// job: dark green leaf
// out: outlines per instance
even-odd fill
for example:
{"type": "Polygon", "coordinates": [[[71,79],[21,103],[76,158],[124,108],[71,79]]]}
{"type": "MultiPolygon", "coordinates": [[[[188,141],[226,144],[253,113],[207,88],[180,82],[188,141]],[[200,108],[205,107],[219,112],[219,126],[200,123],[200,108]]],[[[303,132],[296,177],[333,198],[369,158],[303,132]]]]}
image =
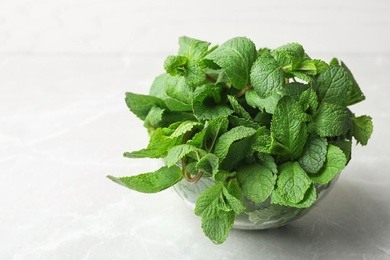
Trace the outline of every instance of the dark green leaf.
{"type": "Polygon", "coordinates": [[[300,104],[291,97],[285,95],[279,102],[276,108],[272,119],[271,126],[271,132],[274,138],[283,145],[284,151],[287,155],[287,159],[291,158],[295,159],[299,158],[302,153],[305,142],[307,138],[306,115],[303,110],[300,104]]]}
{"type": "Polygon", "coordinates": [[[344,107],[337,105],[329,103],[323,102],[318,109],[318,110],[314,116],[313,120],[314,120],[310,127],[312,131],[315,131],[319,136],[324,137],[328,137],[339,136],[345,134],[351,127],[351,121],[350,116],[348,110],[344,107]]]}
{"type": "Polygon", "coordinates": [[[310,174],[314,174],[318,172],[323,166],[326,159],[327,149],[328,144],[326,138],[315,136],[310,136],[306,143],[302,156],[297,160],[301,166],[306,172],[310,174]]]}
{"type": "Polygon", "coordinates": [[[322,184],[326,184],[329,182],[338,174],[343,170],[347,162],[346,156],[345,155],[341,149],[336,146],[332,145],[329,145],[326,157],[326,161],[324,166],[320,172],[318,174],[314,175],[310,175],[311,180],[316,183],[322,184]]]}
{"type": "Polygon", "coordinates": [[[193,106],[193,110],[195,117],[199,120],[209,120],[218,117],[223,116],[227,116],[235,112],[225,104],[221,103],[220,97],[221,93],[220,87],[214,85],[208,84],[197,88],[194,95],[193,106]]]}
{"type": "Polygon", "coordinates": [[[348,75],[346,71],[342,67],[338,66],[329,66],[327,70],[323,73],[319,74],[315,82],[315,89],[318,95],[319,102],[325,102],[342,106],[347,106],[348,94],[350,91],[350,84],[348,75]]]}

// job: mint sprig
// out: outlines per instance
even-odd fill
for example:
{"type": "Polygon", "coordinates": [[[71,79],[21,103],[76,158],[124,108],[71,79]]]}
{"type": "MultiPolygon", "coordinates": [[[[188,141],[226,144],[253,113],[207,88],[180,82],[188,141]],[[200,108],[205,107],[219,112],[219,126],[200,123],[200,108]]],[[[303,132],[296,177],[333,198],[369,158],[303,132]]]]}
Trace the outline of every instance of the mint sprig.
{"type": "Polygon", "coordinates": [[[291,208],[302,209],[310,207],[317,200],[317,187],[328,183],[343,170],[350,160],[353,140],[366,146],[373,131],[372,118],[367,115],[355,116],[349,106],[363,101],[365,97],[351,72],[343,62],[333,59],[329,64],[318,59],[311,59],[299,43],[289,43],[273,50],[266,48],[257,49],[250,39],[243,37],[232,38],[219,46],[210,47],[211,43],[187,37],[180,37],[178,54],[168,56],[164,63],[165,72],[157,76],[150,89],[149,95],[126,93],[125,101],[130,110],[143,121],[150,134],[150,141],[146,148],[123,154],[129,158],[162,158],[166,165],[153,172],[119,178],[108,176],[111,180],[136,191],[147,193],[154,193],[168,188],[180,181],[196,182],[201,178],[210,178],[214,184],[200,194],[195,207],[195,214],[201,217],[203,231],[214,243],[219,244],[225,241],[234,222],[235,216],[244,212],[255,222],[268,219],[267,212],[289,212],[291,208]],[[271,202],[271,206],[263,212],[248,208],[247,201],[252,203],[271,202]]]}

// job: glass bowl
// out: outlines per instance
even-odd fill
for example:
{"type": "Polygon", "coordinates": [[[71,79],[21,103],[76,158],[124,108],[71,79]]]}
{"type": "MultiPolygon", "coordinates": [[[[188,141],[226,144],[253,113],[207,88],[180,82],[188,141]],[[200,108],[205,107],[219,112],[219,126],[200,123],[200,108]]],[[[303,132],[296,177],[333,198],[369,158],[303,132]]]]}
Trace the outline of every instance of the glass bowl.
{"type": "MultiPolygon", "coordinates": [[[[271,198],[270,197],[261,203],[256,203],[244,197],[242,197],[247,206],[247,211],[235,216],[234,229],[249,229],[254,230],[267,229],[279,227],[291,222],[307,214],[331,189],[337,181],[340,175],[337,175],[333,180],[325,185],[316,184],[317,194],[317,199],[313,205],[308,208],[300,209],[291,207],[272,204],[270,202],[271,198]]],[[[209,177],[202,177],[197,183],[190,183],[184,179],[173,186],[173,189],[190,208],[194,210],[198,196],[207,188],[215,184],[215,181],[209,177]]]]}

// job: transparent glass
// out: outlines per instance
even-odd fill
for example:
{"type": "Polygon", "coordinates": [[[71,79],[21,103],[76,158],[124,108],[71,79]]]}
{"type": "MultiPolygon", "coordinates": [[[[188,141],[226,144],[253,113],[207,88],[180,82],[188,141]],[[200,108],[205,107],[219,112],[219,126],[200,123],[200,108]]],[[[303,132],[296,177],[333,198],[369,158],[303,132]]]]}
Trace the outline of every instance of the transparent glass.
{"type": "MultiPolygon", "coordinates": [[[[272,204],[270,202],[270,197],[265,201],[261,203],[256,203],[244,197],[243,200],[247,206],[247,211],[236,216],[233,228],[240,229],[266,229],[280,227],[307,214],[331,189],[333,187],[339,176],[338,174],[332,181],[325,185],[316,185],[318,197],[315,203],[309,208],[302,209],[272,204]]],[[[173,186],[173,190],[177,193],[190,208],[194,209],[198,196],[207,188],[215,184],[215,182],[212,178],[206,177],[202,177],[197,183],[189,183],[184,179],[175,185],[173,186]]]]}

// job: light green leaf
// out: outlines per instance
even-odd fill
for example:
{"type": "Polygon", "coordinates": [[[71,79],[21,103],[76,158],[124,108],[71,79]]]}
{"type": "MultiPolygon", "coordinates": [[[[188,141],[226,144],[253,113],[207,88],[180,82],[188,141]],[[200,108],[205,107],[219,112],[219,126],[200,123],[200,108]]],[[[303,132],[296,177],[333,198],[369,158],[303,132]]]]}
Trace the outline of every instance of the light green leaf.
{"type": "Polygon", "coordinates": [[[291,66],[291,70],[295,69],[301,62],[305,56],[305,53],[303,48],[300,44],[296,43],[289,43],[275,49],[271,51],[271,54],[275,59],[282,67],[286,67],[286,65],[290,65],[291,66]]]}
{"type": "Polygon", "coordinates": [[[258,164],[253,164],[251,165],[245,166],[237,170],[237,178],[242,188],[243,192],[248,199],[253,201],[257,203],[265,201],[271,194],[275,186],[276,176],[273,175],[272,171],[268,168],[258,164]]]}
{"type": "Polygon", "coordinates": [[[170,136],[170,138],[174,138],[177,137],[182,136],[187,133],[191,131],[193,128],[203,125],[199,122],[193,121],[183,121],[185,122],[181,122],[180,124],[170,136]]]}
{"type": "Polygon", "coordinates": [[[350,84],[348,75],[346,71],[342,67],[338,66],[329,66],[327,70],[322,73],[320,73],[315,81],[314,87],[318,95],[319,102],[325,102],[342,106],[347,106],[348,94],[350,91],[350,84]]]}
{"type": "Polygon", "coordinates": [[[257,56],[257,52],[254,43],[250,40],[244,37],[237,37],[229,40],[221,45],[216,49],[205,57],[206,59],[210,59],[221,67],[225,72],[230,81],[234,88],[241,89],[249,85],[249,77],[251,69],[252,63],[256,60],[257,56]]]}
{"type": "Polygon", "coordinates": [[[271,126],[271,132],[273,137],[279,142],[283,145],[287,157],[286,159],[292,158],[295,159],[299,158],[302,153],[305,142],[307,138],[307,129],[305,121],[307,116],[304,112],[300,104],[291,97],[285,95],[279,102],[276,108],[272,119],[271,126]]]}
{"type": "Polygon", "coordinates": [[[324,137],[328,137],[339,136],[346,133],[351,127],[351,121],[350,116],[348,110],[344,107],[337,105],[329,103],[324,102],[319,106],[318,110],[314,116],[313,121],[310,125],[310,130],[316,132],[319,136],[324,137]]]}
{"type": "Polygon", "coordinates": [[[301,166],[306,172],[310,174],[314,174],[318,172],[323,166],[326,159],[327,149],[327,142],[326,138],[322,138],[317,136],[310,136],[306,143],[302,156],[297,160],[301,166]]]}
{"type": "Polygon", "coordinates": [[[310,175],[311,180],[316,183],[322,184],[326,184],[329,182],[338,174],[343,170],[347,162],[346,156],[345,155],[343,151],[338,147],[333,145],[329,145],[326,157],[326,161],[325,164],[322,169],[318,174],[314,175],[310,175]]]}
{"type": "Polygon", "coordinates": [[[357,141],[357,142],[362,144],[363,145],[367,145],[368,141],[369,140],[371,136],[373,131],[373,126],[372,119],[370,116],[362,115],[364,116],[356,117],[352,118],[352,134],[357,141]]]}
{"type": "Polygon", "coordinates": [[[305,172],[301,167],[298,162],[288,162],[280,166],[279,172],[279,176],[277,182],[277,189],[282,198],[292,203],[297,203],[301,202],[304,198],[306,192],[309,188],[312,182],[305,172]]]}
{"type": "Polygon", "coordinates": [[[201,59],[208,53],[208,49],[211,43],[203,41],[184,36],[183,36],[179,38],[179,43],[180,49],[179,47],[178,55],[184,56],[195,61],[197,61],[201,59]]]}
{"type": "Polygon", "coordinates": [[[186,70],[185,66],[187,62],[187,57],[181,56],[172,56],[172,55],[167,57],[164,63],[164,70],[172,76],[180,75],[184,75],[186,74],[186,70]]]}
{"type": "Polygon", "coordinates": [[[219,169],[219,161],[218,157],[211,153],[208,153],[199,160],[196,164],[196,169],[210,175],[211,176],[213,176],[217,174],[219,169]]]}
{"type": "Polygon", "coordinates": [[[265,52],[256,60],[252,67],[250,75],[250,81],[254,89],[260,98],[266,98],[278,91],[281,90],[285,82],[284,73],[281,67],[278,63],[269,53],[270,52],[265,52]]]}
{"type": "Polygon", "coordinates": [[[238,179],[231,179],[227,184],[223,190],[223,194],[225,198],[227,203],[230,207],[236,214],[240,214],[246,210],[246,206],[244,202],[242,200],[242,191],[237,180],[238,179]]]}
{"type": "Polygon", "coordinates": [[[128,92],[127,91],[125,100],[127,105],[132,112],[138,117],[142,120],[144,121],[152,107],[157,106],[163,108],[165,108],[165,104],[163,100],[157,97],[153,96],[138,94],[128,92]]]}
{"type": "Polygon", "coordinates": [[[214,153],[221,161],[225,158],[228,153],[230,147],[233,143],[234,142],[253,135],[257,132],[252,128],[250,128],[242,126],[238,126],[238,127],[233,128],[222,135],[219,138],[215,146],[214,153]]]}
{"type": "Polygon", "coordinates": [[[193,92],[190,86],[188,86],[184,77],[170,77],[167,79],[167,83],[166,92],[167,96],[184,104],[186,104],[187,111],[191,110],[192,106],[193,92]]]}
{"type": "Polygon", "coordinates": [[[106,176],[110,179],[115,182],[128,188],[139,192],[148,193],[154,193],[159,192],[172,186],[181,180],[183,176],[181,169],[177,166],[167,167],[165,166],[154,172],[150,172],[128,177],[121,177],[119,178],[111,176],[106,176]]]}
{"type": "Polygon", "coordinates": [[[317,198],[317,192],[315,187],[312,183],[309,188],[306,192],[303,199],[298,203],[293,203],[284,198],[282,194],[281,195],[280,190],[276,189],[273,192],[271,198],[271,204],[277,204],[290,207],[301,208],[307,208],[313,205],[317,198]]]}
{"type": "Polygon", "coordinates": [[[273,114],[278,103],[282,96],[282,94],[277,92],[273,93],[273,94],[266,98],[262,98],[254,91],[256,90],[250,90],[245,93],[245,97],[247,104],[255,108],[259,108],[260,110],[265,111],[270,114],[273,114]]]}
{"type": "Polygon", "coordinates": [[[217,215],[213,215],[213,217],[209,218],[202,218],[202,228],[204,232],[204,233],[213,243],[218,244],[222,244],[226,239],[234,223],[235,215],[234,211],[224,212],[226,211],[222,211],[217,215]]]}
{"type": "Polygon", "coordinates": [[[204,191],[200,194],[196,202],[194,211],[196,215],[201,216],[204,218],[211,218],[217,215],[221,211],[230,211],[231,209],[226,203],[223,194],[224,185],[221,183],[217,183],[204,191]]]}
{"type": "Polygon", "coordinates": [[[162,109],[156,106],[153,106],[150,110],[144,121],[144,126],[147,128],[155,128],[159,127],[163,119],[164,109],[162,109]]]}
{"type": "Polygon", "coordinates": [[[179,162],[186,156],[190,156],[194,158],[199,158],[206,154],[207,153],[203,150],[191,145],[187,144],[180,144],[182,145],[177,145],[173,147],[168,151],[167,155],[164,159],[164,161],[167,166],[171,166],[174,165],[179,162]]]}
{"type": "Polygon", "coordinates": [[[164,73],[156,77],[150,89],[149,95],[162,99],[165,103],[166,107],[171,111],[192,111],[192,99],[188,100],[186,99],[192,97],[191,92],[187,89],[181,89],[177,90],[176,87],[175,81],[180,81],[180,77],[173,77],[166,73],[164,73]],[[170,93],[173,97],[168,96],[167,93],[168,86],[171,86],[171,88],[176,89],[170,93]],[[186,93],[185,98],[183,98],[182,92],[186,93]],[[180,99],[176,99],[177,96],[180,99]]]}
{"type": "Polygon", "coordinates": [[[129,152],[124,153],[124,156],[128,158],[161,158],[166,156],[168,150],[172,147],[180,143],[181,143],[181,137],[172,138],[164,133],[167,130],[164,128],[157,128],[152,134],[147,148],[142,149],[137,151],[129,152]]]}

